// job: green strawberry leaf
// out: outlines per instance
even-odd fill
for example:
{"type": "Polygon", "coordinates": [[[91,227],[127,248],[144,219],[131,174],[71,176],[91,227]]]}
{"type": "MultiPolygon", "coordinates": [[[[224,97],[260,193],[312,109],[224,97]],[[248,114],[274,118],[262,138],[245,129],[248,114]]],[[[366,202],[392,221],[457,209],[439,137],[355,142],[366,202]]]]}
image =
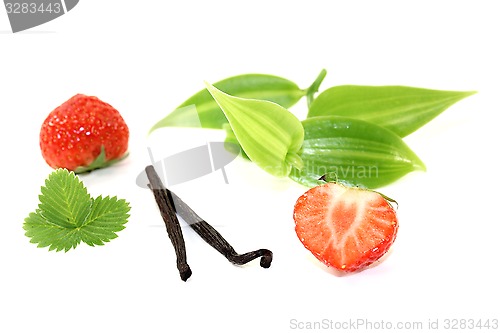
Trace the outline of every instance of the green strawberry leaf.
{"type": "Polygon", "coordinates": [[[45,182],[45,186],[41,187],[41,194],[39,197],[40,203],[38,208],[43,214],[45,218],[51,221],[51,223],[65,228],[72,226],[78,226],[79,221],[83,221],[90,212],[91,198],[83,184],[75,175],[70,173],[64,169],[58,169],[49,175],[45,182]]]}
{"type": "Polygon", "coordinates": [[[127,202],[122,199],[117,199],[117,197],[104,197],[100,196],[93,200],[92,209],[81,229],[82,237],[82,241],[92,246],[97,245],[104,245],[104,242],[108,242],[117,237],[116,232],[123,230],[125,227],[124,225],[127,221],[129,208],[127,202]]]}
{"type": "Polygon", "coordinates": [[[39,197],[40,203],[37,210],[33,212],[25,219],[23,227],[26,231],[25,235],[31,238],[30,242],[36,244],[40,247],[49,247],[49,250],[63,251],[67,252],[78,245],[83,241],[89,245],[101,245],[117,237],[116,232],[123,230],[129,216],[130,207],[126,201],[108,197],[92,199],[83,184],[74,173],[63,169],[58,169],[50,174],[41,190],[42,193],[39,197]]]}

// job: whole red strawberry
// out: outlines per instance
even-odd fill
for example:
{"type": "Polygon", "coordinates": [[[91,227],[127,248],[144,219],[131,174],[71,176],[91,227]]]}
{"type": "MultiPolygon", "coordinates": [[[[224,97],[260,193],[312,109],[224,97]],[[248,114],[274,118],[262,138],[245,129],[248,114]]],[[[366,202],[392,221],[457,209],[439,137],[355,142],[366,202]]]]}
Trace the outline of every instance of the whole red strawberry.
{"type": "Polygon", "coordinates": [[[116,162],[125,157],[128,147],[129,129],[119,112],[110,105],[100,100],[96,97],[77,94],[51,112],[42,125],[40,135],[40,146],[43,158],[53,168],[64,168],[77,173],[105,167],[116,162]]]}
{"type": "Polygon", "coordinates": [[[294,209],[295,230],[301,242],[312,254],[327,265],[344,272],[353,272],[363,269],[383,256],[395,240],[398,228],[398,222],[395,211],[388,201],[389,199],[374,191],[348,187],[337,183],[328,183],[310,189],[297,200],[294,209]]]}

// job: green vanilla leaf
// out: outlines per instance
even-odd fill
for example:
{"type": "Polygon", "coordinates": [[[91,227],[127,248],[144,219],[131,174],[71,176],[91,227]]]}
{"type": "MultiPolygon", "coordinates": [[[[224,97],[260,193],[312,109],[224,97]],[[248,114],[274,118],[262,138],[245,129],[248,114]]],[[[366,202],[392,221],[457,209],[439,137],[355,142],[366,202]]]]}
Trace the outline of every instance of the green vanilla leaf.
{"type": "MultiPolygon", "coordinates": [[[[262,74],[245,74],[228,78],[215,83],[214,86],[223,91],[231,95],[246,98],[272,101],[286,108],[290,107],[297,103],[308,91],[301,89],[293,82],[277,76],[262,74]]],[[[175,110],[158,122],[151,128],[150,133],[159,128],[166,127],[199,127],[200,125],[204,128],[222,129],[223,125],[227,124],[227,120],[218,104],[215,101],[207,90],[203,89],[188,99],[175,110]],[[197,112],[189,112],[190,106],[195,106],[197,112]]]]}
{"type": "Polygon", "coordinates": [[[23,228],[27,237],[31,238],[30,242],[36,244],[40,247],[49,247],[49,250],[64,251],[66,252],[80,244],[82,241],[92,246],[101,245],[117,237],[116,232],[124,229],[129,215],[130,205],[124,200],[119,200],[115,197],[99,197],[95,199],[91,198],[83,184],[73,172],[69,172],[65,169],[57,169],[49,175],[41,189],[40,202],[35,212],[30,213],[24,222],[23,228]]]}
{"type": "Polygon", "coordinates": [[[391,130],[400,136],[404,137],[426,124],[452,105],[462,99],[476,92],[465,92],[434,90],[402,86],[371,86],[343,85],[330,88],[320,93],[310,106],[308,118],[319,116],[343,116],[368,121],[391,130]]]}
{"type": "Polygon", "coordinates": [[[223,128],[226,132],[225,145],[225,149],[235,154],[241,154],[241,156],[245,159],[249,160],[249,158],[241,147],[229,123],[228,123],[223,126],[223,128]]]}
{"type": "Polygon", "coordinates": [[[374,189],[392,183],[406,174],[415,170],[425,170],[425,165],[400,137],[390,130],[362,120],[333,116],[324,116],[307,119],[302,122],[305,132],[303,147],[299,153],[304,165],[302,170],[293,169],[289,177],[301,184],[310,187],[322,184],[326,174],[328,179],[335,179],[351,185],[374,189]]]}
{"type": "Polygon", "coordinates": [[[304,136],[304,130],[300,121],[286,109],[275,103],[268,101],[242,98],[229,95],[206,83],[208,90],[217,102],[227,118],[235,137],[250,160],[269,173],[275,176],[282,177],[288,176],[293,166],[298,169],[302,169],[302,162],[297,153],[300,149],[304,136]]]}

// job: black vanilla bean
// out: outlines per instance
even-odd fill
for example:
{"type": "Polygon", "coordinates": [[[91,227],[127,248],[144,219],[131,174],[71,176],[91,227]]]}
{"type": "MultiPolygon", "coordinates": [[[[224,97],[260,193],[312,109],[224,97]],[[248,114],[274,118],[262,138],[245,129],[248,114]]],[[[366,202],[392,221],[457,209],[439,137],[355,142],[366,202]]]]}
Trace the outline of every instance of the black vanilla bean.
{"type": "Polygon", "coordinates": [[[153,192],[154,196],[162,217],[166,226],[167,232],[170,239],[175,250],[177,258],[177,267],[181,278],[184,282],[193,274],[187,262],[185,245],[181,228],[173,206],[172,204],[173,200],[169,191],[165,187],[155,170],[153,166],[147,166],[146,169],[146,173],[149,180],[149,187],[153,192]]]}
{"type": "Polygon", "coordinates": [[[181,199],[174,193],[167,189],[172,199],[172,205],[176,211],[191,228],[203,239],[210,245],[227,258],[232,263],[238,265],[243,265],[257,258],[261,257],[260,266],[264,268],[269,268],[273,258],[273,254],[270,250],[262,249],[242,254],[238,254],[234,249],[224,238],[220,233],[207,222],[200,217],[181,199]]]}
{"type": "Polygon", "coordinates": [[[220,233],[204,220],[190,225],[193,230],[208,243],[228,259],[232,263],[238,265],[243,265],[260,257],[261,257],[260,266],[264,268],[269,268],[272,262],[273,254],[270,250],[265,249],[261,249],[242,254],[238,254],[234,249],[223,237],[220,233]]]}

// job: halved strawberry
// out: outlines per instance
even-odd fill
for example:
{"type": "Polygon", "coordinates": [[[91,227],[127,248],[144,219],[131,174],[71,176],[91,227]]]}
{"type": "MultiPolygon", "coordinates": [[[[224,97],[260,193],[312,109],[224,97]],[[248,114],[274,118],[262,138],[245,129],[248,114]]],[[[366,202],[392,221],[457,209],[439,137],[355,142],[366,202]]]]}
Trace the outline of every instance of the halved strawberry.
{"type": "Polygon", "coordinates": [[[380,194],[373,191],[356,188],[352,188],[336,183],[327,183],[308,190],[297,200],[294,209],[295,230],[301,242],[314,256],[327,265],[345,272],[354,272],[368,266],[383,256],[395,240],[398,228],[398,222],[395,211],[389,202],[380,194]]]}

